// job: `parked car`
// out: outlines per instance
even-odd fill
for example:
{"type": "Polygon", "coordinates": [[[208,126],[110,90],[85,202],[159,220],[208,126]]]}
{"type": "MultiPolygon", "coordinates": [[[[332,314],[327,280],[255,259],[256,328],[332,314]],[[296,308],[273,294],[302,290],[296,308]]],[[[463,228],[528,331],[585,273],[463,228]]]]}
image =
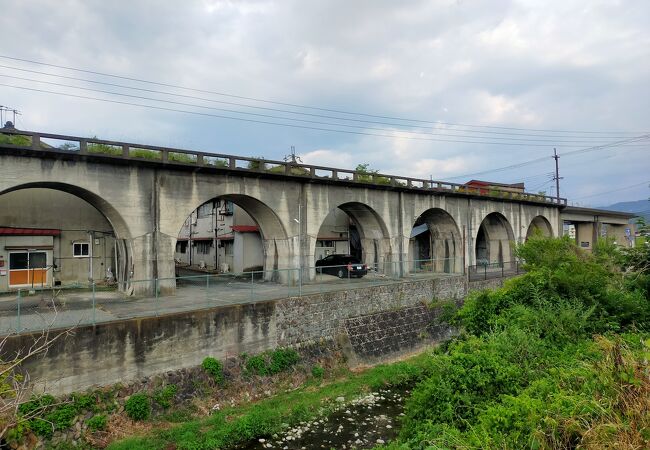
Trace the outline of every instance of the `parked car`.
{"type": "Polygon", "coordinates": [[[338,276],[339,278],[354,277],[358,277],[360,278],[367,274],[367,266],[353,256],[342,254],[332,254],[317,261],[316,264],[317,272],[338,276]]]}

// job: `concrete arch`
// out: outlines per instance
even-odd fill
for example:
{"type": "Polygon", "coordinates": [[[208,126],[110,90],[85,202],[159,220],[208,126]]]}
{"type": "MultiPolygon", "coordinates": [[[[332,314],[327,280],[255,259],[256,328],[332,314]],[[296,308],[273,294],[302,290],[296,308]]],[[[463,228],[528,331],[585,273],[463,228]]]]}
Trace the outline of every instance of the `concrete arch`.
{"type": "MultiPolygon", "coordinates": [[[[371,207],[364,203],[354,201],[342,203],[331,209],[328,214],[334,211],[338,208],[348,215],[358,231],[360,239],[360,244],[362,251],[362,261],[371,267],[375,267],[379,269],[382,263],[390,258],[391,251],[389,241],[389,233],[386,224],[380,215],[371,207]]],[[[314,236],[309,242],[309,254],[314,256],[316,245],[316,237],[314,236]]],[[[318,225],[318,230],[323,226],[324,217],[318,225]]]]}
{"type": "Polygon", "coordinates": [[[537,215],[539,216],[534,217],[528,227],[526,235],[526,240],[533,235],[539,230],[543,236],[548,237],[553,237],[553,232],[552,227],[548,219],[541,215],[537,215]]]}
{"type": "Polygon", "coordinates": [[[26,189],[38,188],[58,190],[66,192],[76,196],[87,202],[101,213],[108,221],[112,227],[118,239],[127,239],[132,237],[129,229],[125,221],[115,207],[102,197],[100,195],[78,186],[59,182],[32,182],[18,185],[1,191],[0,195],[11,192],[26,189]]]}
{"type": "Polygon", "coordinates": [[[113,205],[98,194],[78,186],[60,182],[31,182],[10,187],[0,192],[0,196],[13,192],[29,189],[49,189],[68,193],[84,201],[94,208],[107,220],[115,235],[116,250],[115,257],[115,277],[120,291],[131,292],[131,280],[133,279],[134,265],[133,255],[137,250],[134,246],[134,242],[125,220],[113,205]]]}
{"type": "Polygon", "coordinates": [[[504,215],[495,212],[486,215],[482,221],[478,229],[475,241],[475,255],[477,264],[500,264],[511,261],[514,257],[513,246],[515,239],[512,227],[504,215]]]}
{"type": "Polygon", "coordinates": [[[444,273],[451,273],[462,272],[462,257],[463,249],[461,232],[455,220],[448,212],[441,208],[430,208],[424,212],[415,220],[410,234],[409,247],[409,269],[417,271],[421,270],[444,273]]]}

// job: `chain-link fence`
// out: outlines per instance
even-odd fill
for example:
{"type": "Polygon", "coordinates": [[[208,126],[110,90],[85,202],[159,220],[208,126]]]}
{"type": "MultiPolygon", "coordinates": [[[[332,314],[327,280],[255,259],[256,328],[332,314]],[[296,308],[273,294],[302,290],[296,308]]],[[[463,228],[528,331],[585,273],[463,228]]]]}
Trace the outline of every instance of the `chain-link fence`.
{"type": "Polygon", "coordinates": [[[0,294],[0,335],[55,328],[65,328],[137,317],[156,316],[173,313],[229,305],[273,300],[281,298],[332,292],[354,288],[363,288],[412,280],[463,274],[462,261],[458,258],[445,258],[381,263],[368,265],[360,263],[330,266],[322,266],[222,274],[193,272],[187,276],[130,281],[127,292],[121,292],[112,287],[93,282],[64,286],[27,288],[0,294]]]}

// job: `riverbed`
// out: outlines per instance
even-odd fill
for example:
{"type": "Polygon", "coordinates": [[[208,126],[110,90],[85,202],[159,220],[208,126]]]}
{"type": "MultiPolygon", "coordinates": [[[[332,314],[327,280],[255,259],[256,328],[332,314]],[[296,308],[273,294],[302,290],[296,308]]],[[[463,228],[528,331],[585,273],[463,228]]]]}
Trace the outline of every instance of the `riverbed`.
{"type": "Polygon", "coordinates": [[[335,399],[336,406],[334,411],[328,415],[307,422],[303,422],[293,427],[288,427],[282,432],[270,437],[257,439],[239,448],[245,450],[279,449],[288,450],[317,449],[368,449],[387,442],[396,437],[399,431],[399,420],[403,413],[404,398],[409,394],[409,390],[379,390],[350,401],[341,397],[335,399]]]}

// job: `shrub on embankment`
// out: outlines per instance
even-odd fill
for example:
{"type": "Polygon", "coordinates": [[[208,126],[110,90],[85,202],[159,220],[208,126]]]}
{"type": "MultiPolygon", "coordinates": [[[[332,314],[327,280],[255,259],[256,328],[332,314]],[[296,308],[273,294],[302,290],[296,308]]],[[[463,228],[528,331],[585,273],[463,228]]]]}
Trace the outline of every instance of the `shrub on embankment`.
{"type": "Polygon", "coordinates": [[[208,408],[214,406],[216,402],[226,404],[247,399],[260,398],[277,389],[276,383],[292,383],[291,377],[303,380],[310,377],[312,365],[328,364],[327,358],[313,357],[309,352],[320,355],[325,351],[316,347],[306,350],[304,359],[295,349],[280,348],[254,356],[243,355],[222,361],[207,356],[201,366],[163,374],[125,386],[117,385],[81,394],[76,393],[58,399],[46,394],[33,397],[21,405],[17,413],[18,426],[10,430],[3,437],[14,449],[24,443],[30,448],[40,442],[49,446],[69,445],[78,448],[92,448],[104,446],[117,435],[123,433],[115,430],[115,426],[124,427],[123,423],[133,422],[137,429],[146,429],[155,422],[162,421],[174,422],[191,420],[194,414],[201,415],[204,399],[211,403],[208,408]],[[260,361],[260,370],[249,372],[248,362],[253,359],[260,361]]]}
{"type": "Polygon", "coordinates": [[[649,448],[650,442],[650,303],[645,292],[629,280],[636,274],[619,270],[626,255],[608,245],[591,254],[584,253],[567,239],[533,238],[518,248],[518,254],[525,259],[528,273],[508,281],[502,289],[472,294],[452,320],[466,331],[432,359],[432,371],[414,390],[407,404],[400,437],[390,448],[574,448],[578,447],[603,448],[617,445],[621,448],[649,448]]]}

